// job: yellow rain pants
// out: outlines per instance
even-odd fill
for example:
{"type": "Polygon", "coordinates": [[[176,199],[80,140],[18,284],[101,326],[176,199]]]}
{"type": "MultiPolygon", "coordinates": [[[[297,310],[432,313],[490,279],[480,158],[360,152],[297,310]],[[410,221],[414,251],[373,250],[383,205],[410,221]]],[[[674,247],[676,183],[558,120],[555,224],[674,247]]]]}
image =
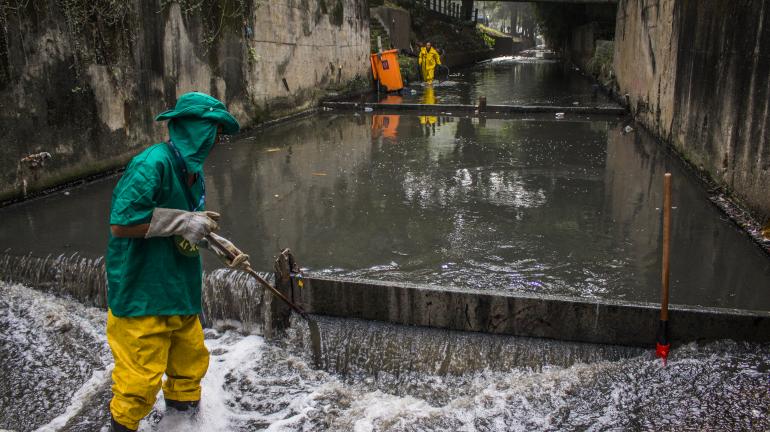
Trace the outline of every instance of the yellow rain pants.
{"type": "Polygon", "coordinates": [[[162,385],[164,398],[179,401],[198,401],[201,396],[200,383],[208,368],[209,352],[205,346],[202,328],[197,315],[128,317],[116,317],[108,310],[107,338],[115,359],[115,366],[112,374],[113,382],[113,397],[109,406],[113,417],[119,423],[131,429],[138,429],[139,421],[150,412],[156,400],[156,396],[162,385]],[[162,383],[164,372],[168,378],[162,383]]]}

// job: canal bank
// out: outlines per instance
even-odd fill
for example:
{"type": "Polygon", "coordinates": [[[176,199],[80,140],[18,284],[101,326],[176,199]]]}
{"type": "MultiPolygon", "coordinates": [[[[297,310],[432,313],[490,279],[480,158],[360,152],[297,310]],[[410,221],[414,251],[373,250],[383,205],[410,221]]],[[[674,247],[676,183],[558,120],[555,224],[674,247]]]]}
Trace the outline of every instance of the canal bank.
{"type": "Polygon", "coordinates": [[[357,82],[365,87],[369,81],[369,20],[367,3],[359,0],[340,0],[330,9],[320,0],[297,4],[291,1],[246,1],[195,4],[168,2],[158,5],[135,1],[112,5],[46,1],[27,3],[16,8],[0,4],[0,95],[10,108],[0,114],[0,128],[5,131],[0,148],[0,201],[15,199],[73,180],[80,179],[122,166],[141,149],[166,138],[165,124],[154,121],[154,116],[174,105],[178,96],[188,91],[201,90],[222,100],[245,128],[316,107],[319,100],[330,92],[340,92],[357,82]],[[313,73],[307,74],[308,65],[313,65],[313,73]]]}
{"type": "Polygon", "coordinates": [[[667,1],[623,0],[618,5],[614,67],[621,96],[627,93],[630,108],[638,120],[657,136],[680,152],[687,161],[710,177],[744,207],[749,208],[760,224],[770,219],[770,195],[766,192],[770,181],[770,148],[767,76],[770,72],[770,63],[767,59],[768,35],[767,17],[770,4],[764,0],[742,2],[716,1],[705,4],[694,1],[667,1]]]}

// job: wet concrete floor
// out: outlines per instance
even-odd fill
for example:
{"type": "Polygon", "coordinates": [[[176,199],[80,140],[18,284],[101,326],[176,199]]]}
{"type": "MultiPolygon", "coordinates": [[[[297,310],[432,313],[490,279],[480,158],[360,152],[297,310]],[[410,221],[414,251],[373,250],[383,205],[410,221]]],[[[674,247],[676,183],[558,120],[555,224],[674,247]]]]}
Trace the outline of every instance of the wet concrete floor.
{"type": "MultiPolygon", "coordinates": [[[[208,208],[223,212],[222,232],[249,253],[258,268],[269,269],[278,249],[291,246],[301,264],[315,273],[509,291],[658,302],[660,258],[660,213],[663,172],[672,171],[674,176],[674,195],[672,261],[672,303],[765,310],[770,306],[770,259],[714,207],[697,181],[643,131],[623,132],[624,123],[614,118],[568,118],[558,121],[547,115],[492,119],[446,116],[333,114],[325,113],[257,132],[217,146],[207,162],[208,208]]],[[[92,256],[104,254],[110,196],[115,177],[45,198],[1,209],[0,243],[16,254],[31,253],[38,255],[80,252],[92,256]]],[[[218,263],[205,255],[207,269],[218,263]]]]}

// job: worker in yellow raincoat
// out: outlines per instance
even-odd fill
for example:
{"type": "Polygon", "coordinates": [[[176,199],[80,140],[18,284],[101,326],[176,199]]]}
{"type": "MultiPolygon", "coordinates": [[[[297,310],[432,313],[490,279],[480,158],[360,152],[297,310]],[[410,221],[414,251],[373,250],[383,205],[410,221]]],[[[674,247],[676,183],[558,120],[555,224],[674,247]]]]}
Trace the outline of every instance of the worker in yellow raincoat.
{"type": "Polygon", "coordinates": [[[432,47],[430,42],[427,42],[424,47],[421,48],[418,59],[418,63],[421,68],[423,79],[427,84],[432,84],[434,77],[435,69],[437,65],[441,65],[440,57],[436,49],[432,47]]]}
{"type": "Polygon", "coordinates": [[[169,140],[149,147],[133,158],[113,192],[110,214],[110,235],[106,257],[108,285],[107,339],[114,357],[113,382],[113,397],[110,404],[112,431],[132,431],[138,428],[140,420],[148,414],[154,405],[158,391],[162,388],[167,410],[172,409],[196,413],[201,396],[201,381],[208,368],[209,358],[198,316],[201,312],[202,267],[199,247],[207,247],[205,236],[211,236],[223,241],[236,258],[229,260],[217,253],[231,267],[242,268],[248,265],[248,257],[226,240],[211,232],[217,228],[218,213],[205,211],[205,186],[202,168],[204,161],[221,134],[235,134],[240,125],[220,101],[206,94],[194,92],[181,95],[174,109],[160,114],[155,120],[168,120],[169,140]]]}

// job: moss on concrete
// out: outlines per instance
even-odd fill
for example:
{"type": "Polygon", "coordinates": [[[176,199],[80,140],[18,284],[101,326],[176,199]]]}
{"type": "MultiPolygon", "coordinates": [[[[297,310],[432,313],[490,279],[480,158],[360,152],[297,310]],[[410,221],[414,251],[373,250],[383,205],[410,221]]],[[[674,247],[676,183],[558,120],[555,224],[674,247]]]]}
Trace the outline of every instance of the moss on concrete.
{"type": "Polygon", "coordinates": [[[337,0],[330,14],[330,22],[334,25],[338,26],[342,26],[344,19],[344,8],[342,0],[337,0]]]}
{"type": "Polygon", "coordinates": [[[614,45],[613,41],[606,41],[598,40],[596,42],[596,46],[593,57],[591,59],[588,63],[588,70],[605,88],[614,88],[615,84],[615,79],[613,65],[614,49],[614,45]]]}

